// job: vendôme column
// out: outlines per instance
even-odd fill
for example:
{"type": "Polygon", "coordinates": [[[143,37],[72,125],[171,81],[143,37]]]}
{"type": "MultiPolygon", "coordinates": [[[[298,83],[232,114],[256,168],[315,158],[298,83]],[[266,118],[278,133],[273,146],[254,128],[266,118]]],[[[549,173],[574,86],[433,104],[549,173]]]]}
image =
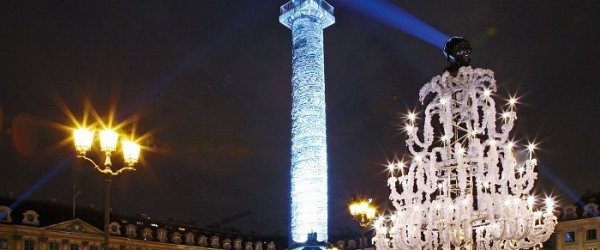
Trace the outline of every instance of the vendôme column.
{"type": "Polygon", "coordinates": [[[316,242],[327,242],[328,210],[327,151],[326,134],[325,92],[324,69],[323,36],[323,29],[334,24],[333,7],[323,0],[292,0],[281,7],[280,22],[292,30],[292,44],[293,48],[292,63],[292,124],[291,139],[292,143],[291,154],[291,219],[290,223],[291,249],[313,246],[317,247],[316,242]]]}

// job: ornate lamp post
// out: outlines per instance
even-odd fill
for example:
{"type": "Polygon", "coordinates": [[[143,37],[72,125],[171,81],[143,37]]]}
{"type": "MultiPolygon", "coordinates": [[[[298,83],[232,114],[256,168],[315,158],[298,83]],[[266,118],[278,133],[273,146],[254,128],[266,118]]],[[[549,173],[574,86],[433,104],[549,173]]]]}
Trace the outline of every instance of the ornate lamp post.
{"type": "Polygon", "coordinates": [[[365,228],[372,223],[376,216],[377,208],[371,204],[372,199],[367,199],[363,196],[360,200],[355,196],[354,196],[348,207],[351,215],[353,216],[353,219],[359,223],[360,227],[365,228]]]}
{"type": "Polygon", "coordinates": [[[100,147],[105,156],[104,164],[101,166],[85,155],[91,149],[94,138],[94,132],[86,128],[80,128],[74,131],[73,136],[75,144],[75,147],[79,154],[78,157],[86,160],[91,163],[98,172],[104,175],[105,179],[104,216],[104,249],[109,250],[109,214],[110,188],[112,177],[120,174],[125,171],[135,171],[134,164],[137,164],[140,151],[140,146],[132,140],[124,139],[121,140],[121,145],[125,166],[119,168],[114,172],[111,157],[112,153],[116,151],[119,135],[111,129],[104,130],[99,133],[100,147]]]}
{"type": "MultiPolygon", "coordinates": [[[[363,196],[359,199],[355,195],[352,200],[348,206],[350,214],[351,214],[354,220],[358,222],[361,228],[361,244],[365,235],[365,231],[368,226],[375,220],[377,212],[377,207],[372,204],[372,198],[367,198],[363,196]]],[[[366,247],[366,241],[364,247],[362,248],[366,247]]]]}

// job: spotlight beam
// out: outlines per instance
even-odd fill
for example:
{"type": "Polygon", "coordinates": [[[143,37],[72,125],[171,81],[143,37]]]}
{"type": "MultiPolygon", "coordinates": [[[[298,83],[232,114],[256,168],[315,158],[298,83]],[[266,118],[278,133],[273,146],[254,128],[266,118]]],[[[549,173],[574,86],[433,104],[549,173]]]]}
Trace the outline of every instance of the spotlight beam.
{"type": "Polygon", "coordinates": [[[371,18],[377,20],[407,33],[440,49],[442,49],[445,43],[450,37],[397,6],[392,4],[385,0],[345,0],[338,2],[348,7],[371,18]]]}

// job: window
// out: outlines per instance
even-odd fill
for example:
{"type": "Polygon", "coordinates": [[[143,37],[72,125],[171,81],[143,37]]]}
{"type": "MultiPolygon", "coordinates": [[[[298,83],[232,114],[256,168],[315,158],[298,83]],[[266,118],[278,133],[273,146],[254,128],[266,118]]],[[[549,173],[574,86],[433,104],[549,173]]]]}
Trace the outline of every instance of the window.
{"type": "Polygon", "coordinates": [[[194,245],[195,243],[194,238],[194,234],[192,232],[188,232],[185,236],[185,240],[187,245],[194,245]]]}
{"type": "Polygon", "coordinates": [[[39,225],[39,221],[38,219],[39,215],[36,211],[30,210],[27,211],[23,213],[23,218],[22,222],[23,224],[34,225],[39,225]]]}
{"type": "Polygon", "coordinates": [[[136,233],[136,229],[137,229],[135,225],[131,224],[130,224],[126,226],[126,233],[127,237],[131,238],[135,238],[137,237],[136,233]]]}
{"type": "Polygon", "coordinates": [[[162,228],[157,230],[157,239],[161,242],[166,242],[167,238],[167,230],[162,228]]]}
{"type": "Polygon", "coordinates": [[[11,209],[8,207],[4,206],[0,206],[0,221],[3,222],[12,222],[11,215],[11,209]]]}
{"type": "Polygon", "coordinates": [[[24,243],[24,250],[35,250],[35,242],[32,240],[25,240],[24,243]]]}
{"type": "Polygon", "coordinates": [[[576,217],[574,208],[567,208],[565,214],[565,219],[569,220],[577,218],[576,217]]]}
{"type": "Polygon", "coordinates": [[[8,248],[8,243],[7,239],[3,238],[0,238],[0,250],[7,250],[8,248]]]}
{"type": "Polygon", "coordinates": [[[91,245],[93,246],[90,246],[89,250],[98,250],[99,249],[98,246],[91,245]]]}
{"type": "Polygon", "coordinates": [[[77,244],[70,244],[70,250],[79,250],[79,245],[77,244]]]}
{"type": "Polygon", "coordinates": [[[151,240],[153,239],[152,234],[152,230],[149,228],[144,228],[142,231],[142,238],[145,240],[151,240]]]}
{"type": "Polygon", "coordinates": [[[596,240],[597,238],[597,236],[596,229],[590,229],[586,231],[586,240],[596,240]]]}
{"type": "Polygon", "coordinates": [[[172,232],[171,238],[172,242],[176,244],[180,244],[182,240],[181,239],[181,234],[178,232],[174,232],[173,234],[172,232]]]}
{"type": "Polygon", "coordinates": [[[55,242],[50,242],[49,245],[49,250],[59,250],[59,243],[55,242]]]}
{"type": "Polygon", "coordinates": [[[571,231],[572,232],[567,232],[565,235],[565,242],[568,243],[575,242],[576,238],[575,240],[575,232],[571,231]]]}

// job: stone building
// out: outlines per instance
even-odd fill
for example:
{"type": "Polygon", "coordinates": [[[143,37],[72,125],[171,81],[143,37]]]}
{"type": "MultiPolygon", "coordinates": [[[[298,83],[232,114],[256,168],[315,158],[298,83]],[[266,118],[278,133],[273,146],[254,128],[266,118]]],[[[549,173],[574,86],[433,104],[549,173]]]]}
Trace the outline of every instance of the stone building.
{"type": "MultiPolygon", "coordinates": [[[[103,225],[103,211],[92,208],[77,208],[76,217],[72,217],[71,208],[54,202],[32,201],[22,201],[11,198],[0,198],[0,250],[101,250],[104,233],[101,229],[103,225]]],[[[146,215],[128,217],[119,215],[111,214],[109,227],[110,235],[110,250],[166,250],[170,249],[191,250],[223,249],[230,250],[276,250],[276,245],[272,242],[263,241],[234,232],[203,227],[192,223],[181,223],[152,220],[146,215]]]]}
{"type": "Polygon", "coordinates": [[[555,230],[555,242],[557,250],[600,250],[600,241],[598,237],[598,232],[600,229],[600,217],[599,212],[600,196],[600,192],[593,193],[587,191],[576,204],[563,205],[559,217],[559,221],[555,230]]]}

